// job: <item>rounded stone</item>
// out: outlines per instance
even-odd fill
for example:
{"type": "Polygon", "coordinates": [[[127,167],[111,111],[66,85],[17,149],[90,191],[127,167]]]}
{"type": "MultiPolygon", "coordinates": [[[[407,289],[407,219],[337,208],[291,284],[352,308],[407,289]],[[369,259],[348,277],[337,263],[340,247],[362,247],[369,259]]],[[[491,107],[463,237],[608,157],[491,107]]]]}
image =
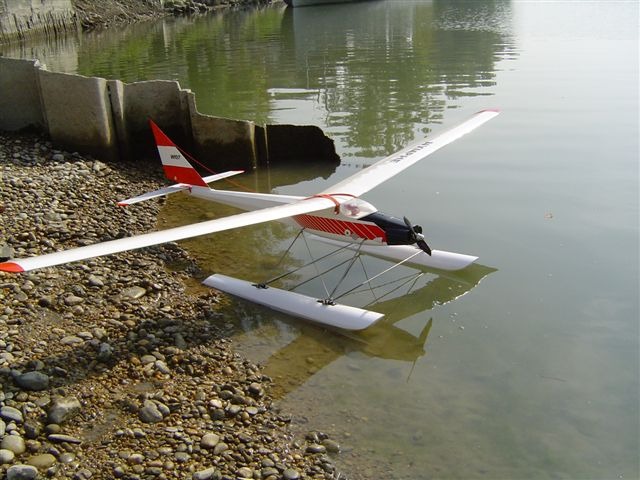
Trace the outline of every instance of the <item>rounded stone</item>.
{"type": "Polygon", "coordinates": [[[23,423],[23,417],[22,413],[17,409],[13,407],[7,406],[3,406],[0,410],[0,417],[6,420],[13,421],[19,423],[23,423]]]}
{"type": "Polygon", "coordinates": [[[28,439],[36,439],[39,435],[42,429],[41,425],[37,421],[31,420],[27,420],[23,425],[25,433],[25,437],[28,439]]]}
{"type": "Polygon", "coordinates": [[[55,443],[64,443],[79,444],[83,442],[79,439],[79,438],[64,434],[50,434],[47,438],[51,441],[55,443]]]}
{"type": "Polygon", "coordinates": [[[227,450],[228,449],[228,445],[226,443],[222,442],[219,442],[214,448],[214,454],[217,455],[227,450]]]}
{"type": "Polygon", "coordinates": [[[6,476],[6,480],[35,480],[38,475],[38,471],[35,466],[27,465],[14,465],[7,470],[6,476]]]}
{"type": "Polygon", "coordinates": [[[45,469],[50,467],[56,463],[56,458],[50,454],[46,453],[44,454],[36,455],[29,458],[26,462],[29,465],[31,465],[39,469],[45,469]]]}
{"type": "Polygon", "coordinates": [[[186,452],[176,452],[174,456],[176,461],[179,463],[185,463],[190,460],[190,455],[186,452]]]}
{"type": "Polygon", "coordinates": [[[15,454],[13,451],[5,449],[0,449],[0,464],[6,464],[10,463],[14,460],[15,456],[15,454]]]}
{"type": "Polygon", "coordinates": [[[139,412],[139,417],[142,422],[147,423],[156,423],[162,421],[164,417],[156,404],[152,401],[146,400],[143,405],[139,412]]]}
{"type": "Polygon", "coordinates": [[[253,470],[247,467],[243,467],[237,470],[236,474],[237,476],[244,479],[245,478],[249,479],[253,478],[253,470]]]}
{"type": "Polygon", "coordinates": [[[0,444],[0,448],[12,451],[14,454],[19,455],[25,452],[26,448],[24,440],[21,436],[17,435],[5,435],[0,444]]]}
{"type": "Polygon", "coordinates": [[[138,465],[143,463],[144,461],[144,456],[141,454],[137,453],[133,453],[127,459],[130,464],[136,464],[138,465]]]}
{"type": "Polygon", "coordinates": [[[153,355],[143,355],[140,359],[141,363],[144,365],[151,363],[153,363],[157,360],[156,359],[153,355]]]}
{"type": "Polygon", "coordinates": [[[16,384],[21,388],[27,390],[34,391],[38,391],[46,389],[49,387],[49,376],[42,372],[36,371],[31,371],[17,376],[15,379],[16,384]]]}
{"type": "Polygon", "coordinates": [[[262,469],[261,473],[263,478],[267,478],[271,476],[277,476],[279,475],[279,471],[274,467],[267,467],[262,469]]]}
{"type": "Polygon", "coordinates": [[[75,460],[76,456],[74,453],[70,452],[63,452],[59,457],[59,462],[63,464],[67,464],[70,463],[75,460]]]}
{"type": "Polygon", "coordinates": [[[212,467],[205,470],[198,471],[193,473],[193,480],[211,480],[215,478],[219,478],[219,475],[215,467],[212,467]]]}
{"type": "Polygon", "coordinates": [[[284,480],[297,480],[301,478],[299,472],[293,469],[289,468],[290,469],[286,469],[283,473],[283,476],[284,480]]]}
{"type": "Polygon", "coordinates": [[[214,449],[219,442],[220,440],[220,436],[214,433],[208,433],[203,436],[199,445],[203,448],[208,449],[214,449]]]}
{"type": "Polygon", "coordinates": [[[322,445],[316,444],[311,444],[307,446],[306,451],[308,453],[312,454],[321,453],[325,453],[327,448],[322,445]]]}
{"type": "Polygon", "coordinates": [[[322,445],[326,448],[327,452],[332,453],[339,453],[340,451],[340,445],[336,442],[332,440],[328,439],[324,439],[326,440],[323,440],[322,445]]]}

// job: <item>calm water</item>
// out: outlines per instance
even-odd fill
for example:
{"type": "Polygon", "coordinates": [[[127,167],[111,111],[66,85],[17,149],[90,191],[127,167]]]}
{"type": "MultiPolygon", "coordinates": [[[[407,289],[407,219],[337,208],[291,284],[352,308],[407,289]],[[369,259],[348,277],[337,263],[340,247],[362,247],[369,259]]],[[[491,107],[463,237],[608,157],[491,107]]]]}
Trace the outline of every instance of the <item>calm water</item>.
{"type": "MultiPolygon", "coordinates": [[[[480,265],[457,277],[425,276],[411,296],[388,298],[377,308],[388,313],[386,322],[365,334],[348,337],[307,326],[257,307],[234,301],[228,307],[238,348],[280,381],[276,397],[297,418],[294,427],[302,433],[314,428],[328,432],[345,449],[335,460],[352,478],[629,479],[639,478],[639,389],[638,2],[566,2],[381,0],[372,2],[285,11],[277,7],[196,19],[170,20],[46,44],[0,47],[6,56],[38,57],[52,69],[133,81],[152,78],[175,79],[195,92],[201,112],[258,121],[319,124],[332,137],[344,163],[333,172],[316,167],[260,172],[242,179],[251,188],[301,194],[316,192],[415,139],[447,127],[485,107],[501,107],[502,116],[365,196],[384,211],[405,215],[424,226],[432,247],[480,255],[480,265]]],[[[270,275],[276,258],[294,233],[282,225],[251,228],[187,245],[201,259],[204,269],[250,278],[270,275]]],[[[173,225],[230,211],[178,198],[168,202],[162,221],[173,225]]],[[[302,247],[290,263],[301,261],[302,247]]]]}

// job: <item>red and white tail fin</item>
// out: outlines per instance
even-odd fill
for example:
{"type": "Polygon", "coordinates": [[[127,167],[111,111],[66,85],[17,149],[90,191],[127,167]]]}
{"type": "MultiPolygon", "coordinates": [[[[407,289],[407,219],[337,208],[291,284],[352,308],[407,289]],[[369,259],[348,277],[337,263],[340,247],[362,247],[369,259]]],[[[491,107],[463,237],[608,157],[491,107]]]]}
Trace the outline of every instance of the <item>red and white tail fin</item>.
{"type": "Polygon", "coordinates": [[[149,121],[157,146],[165,174],[168,179],[176,182],[195,186],[208,187],[207,184],[199,174],[182,154],[177,147],[151,119],[149,121]]]}

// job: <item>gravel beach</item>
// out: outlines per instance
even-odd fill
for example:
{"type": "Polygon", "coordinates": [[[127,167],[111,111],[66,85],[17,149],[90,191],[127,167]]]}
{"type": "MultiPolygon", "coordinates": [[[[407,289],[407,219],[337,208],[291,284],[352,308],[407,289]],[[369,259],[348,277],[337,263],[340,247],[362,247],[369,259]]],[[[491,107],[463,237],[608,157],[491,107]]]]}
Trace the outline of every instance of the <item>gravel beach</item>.
{"type": "MultiPolygon", "coordinates": [[[[220,299],[214,291],[186,292],[185,281],[199,270],[187,253],[174,243],[18,275],[0,272],[0,475],[10,479],[46,478],[93,479],[252,479],[346,478],[335,470],[324,444],[332,441],[320,432],[310,432],[306,438],[293,438],[289,428],[290,417],[273,405],[270,395],[271,381],[258,367],[237,355],[222,326],[228,321],[217,311],[220,299]]],[[[159,168],[143,164],[109,164],[55,149],[45,137],[0,133],[0,256],[28,256],[154,230],[160,203],[154,200],[127,208],[118,207],[115,202],[156,188],[163,183],[159,168]]]]}

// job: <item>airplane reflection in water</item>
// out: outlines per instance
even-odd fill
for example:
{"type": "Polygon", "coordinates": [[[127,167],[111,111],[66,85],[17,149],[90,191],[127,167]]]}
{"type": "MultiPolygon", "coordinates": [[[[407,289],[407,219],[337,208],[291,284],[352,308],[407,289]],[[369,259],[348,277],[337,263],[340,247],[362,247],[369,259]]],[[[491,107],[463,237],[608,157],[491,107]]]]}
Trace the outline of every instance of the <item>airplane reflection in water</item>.
{"type": "MultiPolygon", "coordinates": [[[[367,329],[360,331],[329,330],[310,324],[296,323],[298,334],[293,340],[260,362],[263,366],[263,373],[278,380],[272,387],[271,395],[275,398],[282,398],[303,384],[317,372],[337,359],[352,352],[359,352],[368,356],[391,360],[414,363],[426,353],[426,342],[434,320],[425,316],[425,322],[416,334],[410,332],[396,325],[401,320],[450,302],[472,290],[486,276],[496,271],[496,269],[475,263],[463,271],[454,273],[429,270],[424,271],[436,275],[430,282],[410,293],[388,300],[378,302],[368,306],[385,315],[383,319],[367,329]]],[[[250,330],[252,325],[245,323],[244,327],[250,330]]]]}

